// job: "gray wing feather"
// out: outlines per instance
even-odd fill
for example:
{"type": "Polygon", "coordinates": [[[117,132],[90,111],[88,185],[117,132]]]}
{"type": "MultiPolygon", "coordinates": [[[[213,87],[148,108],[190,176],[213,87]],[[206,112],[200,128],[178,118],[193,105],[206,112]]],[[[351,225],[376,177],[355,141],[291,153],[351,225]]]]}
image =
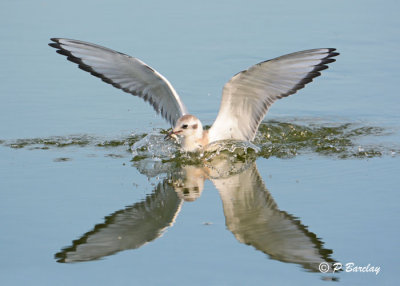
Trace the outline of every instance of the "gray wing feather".
{"type": "Polygon", "coordinates": [[[119,89],[140,97],[149,102],[158,113],[172,125],[174,126],[178,118],[187,113],[187,110],[176,91],[165,77],[138,59],[129,56],[101,46],[76,40],[57,38],[52,38],[53,43],[48,44],[52,47],[56,48],[58,53],[67,56],[67,59],[78,64],[79,68],[86,71],[119,89]]]}

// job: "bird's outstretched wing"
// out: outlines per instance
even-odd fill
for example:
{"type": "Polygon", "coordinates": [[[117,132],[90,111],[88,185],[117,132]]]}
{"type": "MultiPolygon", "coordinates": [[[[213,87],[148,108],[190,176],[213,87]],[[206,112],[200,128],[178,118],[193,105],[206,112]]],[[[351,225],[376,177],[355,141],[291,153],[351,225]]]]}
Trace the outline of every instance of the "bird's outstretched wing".
{"type": "Polygon", "coordinates": [[[52,38],[53,43],[48,44],[52,47],[56,48],[58,53],[67,56],[68,60],[78,64],[81,69],[86,71],[119,89],[140,97],[149,102],[157,112],[161,114],[168,122],[174,126],[178,118],[187,113],[187,110],[179,96],[168,80],[163,76],[140,60],[101,46],[76,40],[57,38],[52,38]]]}
{"type": "Polygon", "coordinates": [[[327,68],[326,64],[336,61],[332,57],[339,55],[333,48],[322,48],[302,51],[286,55],[254,65],[248,69],[237,74],[228,81],[224,86],[221,104],[218,116],[209,131],[209,135],[210,141],[232,139],[252,141],[262,120],[266,114],[269,108],[276,100],[293,94],[310,82],[316,77],[322,74],[319,72],[327,68]]]}

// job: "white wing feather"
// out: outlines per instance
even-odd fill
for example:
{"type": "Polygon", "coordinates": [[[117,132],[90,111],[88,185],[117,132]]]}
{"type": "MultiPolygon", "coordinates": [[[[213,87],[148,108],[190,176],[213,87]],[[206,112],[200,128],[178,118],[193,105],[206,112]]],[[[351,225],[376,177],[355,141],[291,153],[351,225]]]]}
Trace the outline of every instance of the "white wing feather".
{"type": "Polygon", "coordinates": [[[187,110],[177,93],[168,80],[159,73],[138,59],[129,56],[104,47],[89,43],[70,39],[52,38],[53,43],[48,44],[52,47],[56,48],[58,53],[67,56],[68,60],[78,64],[81,69],[86,71],[119,89],[140,97],[149,102],[157,112],[173,126],[174,126],[178,118],[187,113],[187,110]]]}
{"type": "Polygon", "coordinates": [[[252,141],[262,120],[265,116],[270,106],[278,99],[293,94],[310,82],[316,77],[320,75],[320,71],[328,67],[325,65],[336,60],[331,58],[340,54],[335,52],[335,49],[316,49],[303,51],[290,54],[257,64],[244,71],[237,74],[228,81],[224,86],[220,109],[217,117],[209,132],[209,141],[211,142],[219,140],[232,139],[252,141]]]}

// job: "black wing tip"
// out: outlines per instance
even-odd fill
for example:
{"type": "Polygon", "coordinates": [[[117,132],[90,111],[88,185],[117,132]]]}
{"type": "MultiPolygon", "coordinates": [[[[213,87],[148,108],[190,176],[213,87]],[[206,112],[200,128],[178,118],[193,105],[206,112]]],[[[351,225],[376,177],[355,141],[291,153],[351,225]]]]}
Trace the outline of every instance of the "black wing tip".
{"type": "Polygon", "coordinates": [[[56,38],[51,38],[52,42],[51,41],[48,45],[51,47],[56,48],[58,49],[61,48],[60,45],[59,40],[58,42],[56,38]]]}
{"type": "Polygon", "coordinates": [[[319,64],[315,65],[313,70],[311,71],[299,82],[290,90],[286,93],[281,95],[281,97],[286,97],[295,93],[299,90],[305,87],[305,85],[313,81],[313,79],[320,76],[321,75],[321,71],[328,69],[330,67],[326,64],[329,64],[336,61],[336,59],[332,58],[341,54],[337,52],[335,52],[337,48],[327,48],[327,56],[321,59],[321,61],[319,64]]]}
{"type": "MultiPolygon", "coordinates": [[[[336,57],[340,55],[340,53],[336,52],[336,48],[328,48],[327,56],[321,60],[321,63],[315,66],[316,68],[320,67],[320,69],[318,69],[318,71],[323,70],[328,68],[327,64],[335,62],[337,60],[333,57],[336,57]]],[[[314,69],[313,71],[315,71],[314,69]]]]}
{"type": "Polygon", "coordinates": [[[57,43],[49,43],[48,45],[51,47],[55,48],[59,48],[59,44],[57,43]]]}
{"type": "Polygon", "coordinates": [[[50,40],[54,42],[48,44],[49,46],[57,49],[57,53],[67,57],[67,61],[68,60],[78,65],[79,68],[85,71],[90,73],[94,76],[101,78],[104,81],[115,86],[117,88],[121,88],[119,85],[113,82],[109,79],[105,77],[102,74],[98,73],[89,66],[84,63],[79,57],[75,57],[71,52],[61,46],[60,41],[61,38],[51,38],[50,40]]]}
{"type": "Polygon", "coordinates": [[[61,38],[50,38],[51,41],[53,41],[48,44],[48,45],[54,48],[61,49],[60,42],[61,38]]]}
{"type": "Polygon", "coordinates": [[[81,58],[75,56],[68,50],[62,47],[60,43],[61,38],[51,38],[50,40],[54,42],[48,44],[49,46],[57,49],[57,53],[67,57],[67,61],[68,60],[76,64],[77,64],[80,69],[85,71],[96,77],[100,78],[102,81],[112,85],[113,86],[119,89],[121,89],[125,92],[130,93],[134,95],[140,95],[139,93],[135,94],[133,94],[130,90],[126,88],[122,88],[121,84],[116,83],[102,74],[97,72],[91,67],[83,62],[81,58]]]}
{"type": "Polygon", "coordinates": [[[340,55],[340,53],[335,51],[338,49],[334,48],[327,48],[328,50],[328,54],[327,58],[329,58],[336,57],[336,56],[340,55]]]}

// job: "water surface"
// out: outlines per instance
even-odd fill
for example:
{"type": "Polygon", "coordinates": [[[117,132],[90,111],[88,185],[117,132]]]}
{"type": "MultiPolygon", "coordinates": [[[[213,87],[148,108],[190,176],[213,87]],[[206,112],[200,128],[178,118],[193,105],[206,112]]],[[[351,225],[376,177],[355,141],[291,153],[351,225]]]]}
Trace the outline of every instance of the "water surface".
{"type": "Polygon", "coordinates": [[[0,113],[0,211],[2,225],[0,269],[0,282],[5,285],[105,285],[125,283],[143,285],[224,285],[297,284],[316,285],[333,281],[346,285],[390,285],[395,283],[397,266],[399,225],[399,103],[397,90],[399,35],[398,5],[396,1],[337,1],[333,4],[319,1],[281,3],[260,1],[245,3],[234,1],[171,2],[119,1],[72,1],[58,1],[3,1],[0,5],[1,62],[0,113]],[[260,152],[238,152],[222,160],[212,156],[199,160],[181,154],[173,144],[162,141],[163,133],[169,126],[140,100],[113,88],[78,69],[46,45],[51,37],[68,37],[97,43],[142,59],[168,78],[182,97],[190,112],[196,115],[207,125],[212,124],[217,112],[223,85],[231,76],[255,63],[287,53],[310,48],[335,47],[341,54],[323,75],[297,94],[273,104],[254,143],[260,152]],[[319,273],[318,261],[379,265],[381,273],[319,273]]]}

